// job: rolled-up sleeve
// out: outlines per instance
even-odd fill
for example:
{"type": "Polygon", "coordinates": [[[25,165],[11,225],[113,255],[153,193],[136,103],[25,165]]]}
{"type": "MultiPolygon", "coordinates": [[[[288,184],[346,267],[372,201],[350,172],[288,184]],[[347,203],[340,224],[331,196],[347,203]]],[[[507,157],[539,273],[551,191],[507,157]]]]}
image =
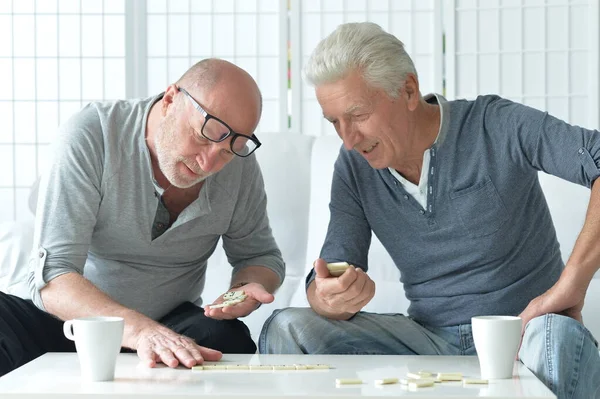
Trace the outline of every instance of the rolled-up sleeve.
{"type": "MultiPolygon", "coordinates": [[[[508,139],[507,148],[512,159],[524,166],[528,166],[574,183],[588,187],[600,176],[600,134],[598,130],[587,129],[567,123],[547,113],[505,99],[497,98],[488,105],[486,112],[486,128],[495,133],[500,140],[508,139]]],[[[498,150],[502,150],[502,142],[499,142],[498,150]]]]}
{"type": "Polygon", "coordinates": [[[99,123],[95,111],[88,108],[70,119],[61,129],[56,142],[53,147],[53,158],[42,175],[36,213],[34,239],[29,265],[30,272],[28,281],[31,299],[38,308],[45,309],[39,292],[53,279],[67,273],[83,274],[101,197],[100,188],[102,177],[102,161],[103,157],[102,134],[93,131],[99,123]]]}

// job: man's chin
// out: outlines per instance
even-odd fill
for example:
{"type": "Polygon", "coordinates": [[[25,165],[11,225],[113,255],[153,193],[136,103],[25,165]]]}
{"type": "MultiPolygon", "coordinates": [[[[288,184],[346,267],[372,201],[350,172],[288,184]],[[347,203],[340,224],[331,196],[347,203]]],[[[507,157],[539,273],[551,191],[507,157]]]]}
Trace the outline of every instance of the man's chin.
{"type": "Polygon", "coordinates": [[[169,179],[172,185],[176,187],[181,189],[185,189],[190,188],[205,180],[210,175],[206,175],[202,176],[198,176],[198,178],[194,179],[189,179],[177,178],[169,179]]]}
{"type": "Polygon", "coordinates": [[[363,156],[363,157],[372,168],[377,169],[386,169],[387,167],[381,160],[377,159],[369,159],[363,156]]]}

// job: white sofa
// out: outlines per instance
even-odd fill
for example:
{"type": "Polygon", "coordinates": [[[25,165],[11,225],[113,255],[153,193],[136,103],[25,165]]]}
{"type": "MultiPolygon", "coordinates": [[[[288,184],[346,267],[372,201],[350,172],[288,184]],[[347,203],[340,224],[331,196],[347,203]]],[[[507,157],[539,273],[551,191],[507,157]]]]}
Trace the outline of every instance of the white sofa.
{"type": "MultiPolygon", "coordinates": [[[[294,134],[263,134],[259,137],[263,143],[257,154],[263,172],[268,198],[268,210],[272,228],[287,265],[287,275],[284,283],[277,293],[275,303],[264,305],[245,319],[256,341],[264,321],[275,309],[291,306],[307,306],[304,290],[304,280],[320,250],[327,228],[329,217],[328,206],[332,171],[341,143],[337,136],[316,137],[294,134]]],[[[542,182],[557,228],[564,257],[570,253],[576,236],[582,225],[589,196],[589,190],[548,176],[542,176],[542,182]]],[[[382,312],[406,312],[408,303],[399,280],[399,273],[379,241],[374,236],[369,259],[370,269],[369,274],[376,282],[376,296],[364,310],[382,312]]],[[[27,256],[31,246],[32,221],[19,223],[6,223],[0,226],[0,290],[14,292],[24,289],[18,282],[23,269],[14,265],[26,264],[27,256]],[[10,288],[7,284],[17,281],[10,288]]],[[[228,288],[231,270],[223,251],[219,247],[209,262],[206,288],[203,296],[205,303],[210,303],[228,288]]],[[[600,338],[600,275],[592,281],[587,296],[584,311],[584,322],[596,337],[600,338]]]]}

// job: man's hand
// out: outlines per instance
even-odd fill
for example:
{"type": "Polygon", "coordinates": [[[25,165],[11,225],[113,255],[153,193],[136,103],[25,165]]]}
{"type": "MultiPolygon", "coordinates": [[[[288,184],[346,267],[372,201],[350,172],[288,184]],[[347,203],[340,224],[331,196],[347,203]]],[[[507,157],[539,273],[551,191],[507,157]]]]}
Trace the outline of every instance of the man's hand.
{"type": "MultiPolygon", "coordinates": [[[[208,305],[204,307],[205,312],[205,316],[217,319],[233,319],[246,316],[248,315],[258,308],[261,304],[273,302],[274,296],[267,291],[264,286],[258,283],[250,283],[230,291],[242,290],[246,296],[245,300],[239,303],[233,305],[220,308],[211,309],[208,305]]],[[[223,294],[212,304],[219,304],[224,302],[223,294]]]]}
{"type": "Polygon", "coordinates": [[[528,322],[533,318],[550,313],[555,313],[570,317],[580,322],[583,322],[581,313],[584,303],[585,296],[589,283],[589,279],[571,272],[566,268],[557,282],[548,291],[532,300],[519,316],[522,318],[522,334],[528,322]]]}
{"type": "Polygon", "coordinates": [[[205,361],[217,361],[221,359],[222,353],[218,351],[197,345],[192,339],[176,333],[160,324],[156,323],[141,330],[137,335],[135,348],[140,359],[146,363],[149,367],[155,367],[157,363],[161,362],[168,366],[173,368],[181,364],[186,367],[190,368],[205,361]]]}
{"type": "Polygon", "coordinates": [[[359,268],[349,267],[341,276],[337,277],[331,276],[327,267],[327,263],[322,259],[317,259],[314,264],[314,268],[316,275],[314,282],[315,288],[315,298],[319,303],[319,309],[314,309],[317,311],[322,311],[324,315],[352,315],[356,313],[369,303],[375,294],[375,284],[365,272],[359,268]]]}

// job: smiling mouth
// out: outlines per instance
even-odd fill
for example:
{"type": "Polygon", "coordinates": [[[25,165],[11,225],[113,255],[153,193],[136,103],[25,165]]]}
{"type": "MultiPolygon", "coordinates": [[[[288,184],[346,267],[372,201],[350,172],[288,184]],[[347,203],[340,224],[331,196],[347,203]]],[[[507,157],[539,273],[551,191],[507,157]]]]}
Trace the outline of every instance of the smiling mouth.
{"type": "Polygon", "coordinates": [[[365,154],[367,154],[371,152],[377,147],[379,143],[378,142],[374,143],[374,144],[367,148],[362,151],[365,154]]]}

